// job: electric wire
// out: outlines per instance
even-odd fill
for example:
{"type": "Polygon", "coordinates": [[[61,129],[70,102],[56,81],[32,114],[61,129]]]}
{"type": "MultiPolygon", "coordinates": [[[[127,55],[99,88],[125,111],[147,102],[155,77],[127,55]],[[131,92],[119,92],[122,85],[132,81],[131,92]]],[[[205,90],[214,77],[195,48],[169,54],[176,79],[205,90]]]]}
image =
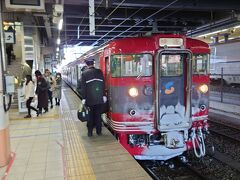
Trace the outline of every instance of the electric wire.
{"type": "Polygon", "coordinates": [[[118,37],[124,33],[128,31],[134,27],[138,25],[144,21],[152,17],[158,13],[166,9],[178,1],[179,0],[174,0],[174,1],[170,3],[164,7],[160,9],[151,15],[138,22],[134,25],[121,33],[112,38],[106,42],[104,44],[118,37]]]}
{"type": "MultiPolygon", "coordinates": [[[[138,12],[144,9],[144,7],[141,8],[136,11],[123,21],[119,24],[109,31],[104,35],[96,41],[95,42],[95,43],[101,40],[102,39],[114,30],[120,26],[125,22],[128,20],[131,20],[129,19],[138,13],[138,12]]],[[[153,1],[148,2],[150,3],[153,1]]]]}
{"type": "MultiPolygon", "coordinates": [[[[181,10],[177,10],[173,12],[172,12],[169,14],[165,16],[160,18],[161,19],[157,19],[160,20],[166,18],[180,11],[181,10]]],[[[146,27],[143,27],[139,29],[138,28],[137,32],[138,32],[144,29],[146,27]]],[[[136,31],[128,35],[129,36],[133,36],[136,32],[136,31]]]]}
{"type": "MultiPolygon", "coordinates": [[[[78,26],[79,28],[83,23],[83,21],[87,18],[88,10],[86,10],[82,19],[78,26]]],[[[104,0],[101,0],[101,1],[97,7],[93,14],[90,15],[90,16],[95,14],[95,13],[100,6],[104,0]]],[[[80,37],[83,33],[87,27],[86,25],[79,36],[80,37]]],[[[72,41],[74,37],[71,38],[69,43],[71,43],[71,41],[72,41]]],[[[89,24],[88,25],[89,27],[89,24]]]]}
{"type": "MultiPolygon", "coordinates": [[[[112,10],[102,22],[99,22],[101,23],[97,25],[99,26],[102,25],[106,20],[107,19],[122,5],[125,1],[126,0],[124,0],[119,4],[118,5],[118,6],[112,10]]],[[[95,14],[95,13],[100,5],[103,1],[104,0],[102,0],[99,5],[96,9],[95,12],[91,15],[95,14]]],[[[85,27],[80,35],[81,36],[86,28],[88,27],[86,25],[85,27]]],[[[95,42],[97,42],[96,40],[95,42]]]]}

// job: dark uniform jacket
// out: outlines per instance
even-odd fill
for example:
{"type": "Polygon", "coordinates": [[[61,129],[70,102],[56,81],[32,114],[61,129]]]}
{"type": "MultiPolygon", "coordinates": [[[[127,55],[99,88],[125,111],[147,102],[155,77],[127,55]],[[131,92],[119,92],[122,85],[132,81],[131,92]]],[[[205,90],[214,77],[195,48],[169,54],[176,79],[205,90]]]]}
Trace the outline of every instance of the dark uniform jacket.
{"type": "Polygon", "coordinates": [[[104,90],[105,90],[104,85],[105,85],[104,80],[103,74],[101,70],[93,67],[91,67],[83,72],[82,75],[80,82],[81,91],[81,95],[83,99],[86,99],[86,105],[91,106],[105,103],[103,102],[104,90]]]}

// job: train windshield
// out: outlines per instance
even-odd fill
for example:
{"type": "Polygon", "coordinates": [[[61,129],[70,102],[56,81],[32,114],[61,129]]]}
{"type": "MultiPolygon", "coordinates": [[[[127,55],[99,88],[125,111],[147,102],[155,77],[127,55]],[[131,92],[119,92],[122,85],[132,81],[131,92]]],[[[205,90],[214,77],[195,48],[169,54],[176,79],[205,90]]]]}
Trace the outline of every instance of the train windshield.
{"type": "Polygon", "coordinates": [[[151,76],[152,74],[152,59],[153,59],[151,54],[129,54],[127,55],[112,55],[111,58],[111,71],[112,77],[138,77],[143,76],[141,77],[151,76]]]}
{"type": "Polygon", "coordinates": [[[193,57],[192,65],[193,69],[192,70],[193,74],[209,74],[209,55],[207,54],[194,54],[193,57]]]}
{"type": "Polygon", "coordinates": [[[182,75],[183,71],[183,63],[184,55],[176,54],[165,54],[167,55],[162,55],[161,70],[161,76],[178,76],[182,75]]]}

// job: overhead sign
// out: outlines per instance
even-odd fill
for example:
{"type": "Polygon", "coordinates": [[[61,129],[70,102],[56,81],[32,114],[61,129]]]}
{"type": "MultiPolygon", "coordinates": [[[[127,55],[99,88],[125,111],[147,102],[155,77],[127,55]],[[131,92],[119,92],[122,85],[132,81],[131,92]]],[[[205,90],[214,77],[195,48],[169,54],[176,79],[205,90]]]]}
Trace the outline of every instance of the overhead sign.
{"type": "Polygon", "coordinates": [[[15,33],[13,32],[4,32],[5,38],[5,43],[8,43],[15,44],[15,33]]]}
{"type": "Polygon", "coordinates": [[[30,12],[28,11],[36,12],[34,11],[38,12],[40,11],[41,12],[45,12],[45,0],[5,0],[5,4],[7,9],[9,10],[18,11],[27,11],[30,12]]]}

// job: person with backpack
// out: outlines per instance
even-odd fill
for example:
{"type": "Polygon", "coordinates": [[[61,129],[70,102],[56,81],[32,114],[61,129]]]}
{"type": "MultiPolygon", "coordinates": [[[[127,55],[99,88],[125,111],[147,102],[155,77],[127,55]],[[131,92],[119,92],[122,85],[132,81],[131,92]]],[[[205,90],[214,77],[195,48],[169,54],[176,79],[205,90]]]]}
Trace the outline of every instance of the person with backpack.
{"type": "Polygon", "coordinates": [[[89,107],[90,111],[90,118],[87,122],[88,134],[89,137],[91,137],[93,133],[94,124],[96,127],[96,133],[101,136],[102,132],[101,113],[101,107],[107,100],[106,96],[104,94],[105,88],[105,84],[103,74],[101,70],[94,67],[94,59],[89,59],[85,61],[85,62],[88,67],[88,69],[84,70],[82,73],[82,75],[80,83],[81,88],[82,104],[83,104],[89,107]]]}

